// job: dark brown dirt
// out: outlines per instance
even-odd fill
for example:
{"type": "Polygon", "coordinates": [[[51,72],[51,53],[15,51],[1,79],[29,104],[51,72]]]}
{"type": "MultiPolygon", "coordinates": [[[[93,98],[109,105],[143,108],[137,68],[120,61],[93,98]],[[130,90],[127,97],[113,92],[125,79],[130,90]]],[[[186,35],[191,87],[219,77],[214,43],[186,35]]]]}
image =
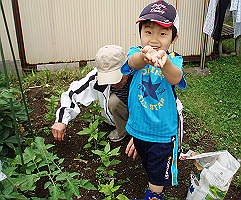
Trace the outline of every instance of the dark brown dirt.
{"type": "MultiPolygon", "coordinates": [[[[84,149],[83,147],[87,142],[88,136],[82,136],[75,134],[80,131],[85,127],[88,127],[88,123],[82,120],[78,120],[79,116],[70,123],[67,128],[67,133],[63,141],[55,141],[51,133],[50,132],[53,122],[46,122],[45,115],[48,111],[44,105],[50,103],[44,100],[45,97],[50,98],[51,93],[48,94],[44,93],[52,88],[34,88],[27,92],[27,97],[29,108],[35,109],[30,114],[32,125],[36,135],[45,138],[45,144],[54,144],[53,152],[57,154],[59,158],[66,158],[62,165],[65,171],[72,172],[77,172],[81,175],[77,178],[83,179],[87,179],[98,189],[99,181],[96,174],[96,169],[101,165],[98,157],[91,152],[91,149],[84,149]],[[88,161],[86,163],[75,160],[78,156],[80,154],[82,159],[88,161]]],[[[121,146],[120,152],[121,154],[116,158],[122,162],[115,167],[117,174],[114,175],[115,179],[115,184],[121,184],[121,186],[117,193],[118,194],[122,193],[131,199],[142,199],[144,198],[147,181],[147,177],[145,171],[142,166],[140,157],[138,157],[134,160],[128,157],[124,152],[127,145],[131,137],[127,136],[123,141],[116,143],[111,143],[111,149],[121,146]]],[[[190,172],[192,168],[192,161],[179,161],[178,162],[179,169],[178,174],[178,186],[168,188],[164,199],[173,199],[184,200],[186,197],[190,180],[190,172]]],[[[104,195],[97,190],[95,191],[91,190],[89,191],[83,188],[80,188],[80,192],[81,196],[77,198],[73,196],[73,199],[81,199],[86,200],[95,199],[99,200],[104,199],[104,195]]],[[[188,139],[188,133],[199,131],[194,129],[187,115],[184,120],[184,129],[186,133],[184,136],[184,143],[188,143],[191,149],[197,144],[191,143],[188,139]]],[[[213,143],[206,133],[206,136],[200,140],[199,145],[203,146],[205,152],[215,151],[213,143]]],[[[42,179],[37,182],[36,194],[38,197],[47,198],[49,194],[48,191],[43,189],[46,180],[42,179]]],[[[241,199],[240,188],[235,188],[232,184],[225,198],[226,200],[233,199],[241,199]]],[[[105,131],[109,133],[114,127],[104,123],[99,128],[100,131],[105,131]]],[[[89,111],[84,107],[81,111],[81,115],[89,111]]]]}

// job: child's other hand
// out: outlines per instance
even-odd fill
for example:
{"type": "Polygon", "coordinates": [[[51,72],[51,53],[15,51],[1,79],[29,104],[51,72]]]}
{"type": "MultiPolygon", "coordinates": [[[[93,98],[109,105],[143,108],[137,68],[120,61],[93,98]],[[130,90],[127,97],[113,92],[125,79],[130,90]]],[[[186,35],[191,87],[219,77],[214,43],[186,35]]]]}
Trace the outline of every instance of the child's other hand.
{"type": "Polygon", "coordinates": [[[135,148],[133,140],[133,137],[132,137],[127,146],[125,152],[128,156],[129,157],[131,157],[133,153],[133,158],[134,160],[136,158],[138,154],[135,148]]]}

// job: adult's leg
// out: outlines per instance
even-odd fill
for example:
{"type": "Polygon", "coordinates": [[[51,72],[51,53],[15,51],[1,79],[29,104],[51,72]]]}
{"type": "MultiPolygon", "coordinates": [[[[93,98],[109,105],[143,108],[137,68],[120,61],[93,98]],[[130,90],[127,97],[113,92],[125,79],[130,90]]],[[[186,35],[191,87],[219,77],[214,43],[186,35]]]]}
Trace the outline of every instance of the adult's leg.
{"type": "Polygon", "coordinates": [[[121,137],[126,134],[126,130],[125,127],[128,117],[128,110],[127,105],[126,105],[113,93],[111,93],[108,103],[108,108],[110,111],[114,119],[116,126],[117,132],[119,137],[121,137]]]}

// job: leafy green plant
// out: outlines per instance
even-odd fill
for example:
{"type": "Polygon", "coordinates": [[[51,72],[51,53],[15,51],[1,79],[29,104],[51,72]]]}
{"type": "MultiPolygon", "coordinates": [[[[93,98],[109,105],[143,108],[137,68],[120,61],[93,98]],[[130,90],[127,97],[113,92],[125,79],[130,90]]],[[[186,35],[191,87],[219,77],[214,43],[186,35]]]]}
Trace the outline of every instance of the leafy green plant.
{"type": "Polygon", "coordinates": [[[112,166],[114,166],[120,163],[122,161],[118,160],[114,160],[116,159],[110,160],[112,156],[117,156],[121,153],[119,153],[120,146],[112,150],[111,150],[109,142],[105,147],[104,150],[92,150],[93,153],[99,155],[101,159],[101,161],[104,165],[105,166],[98,167],[96,171],[100,171],[101,174],[105,175],[110,174],[108,175],[112,176],[117,172],[109,168],[112,166]]]}
{"type": "Polygon", "coordinates": [[[100,187],[99,192],[103,193],[105,194],[105,198],[102,200],[112,200],[116,199],[121,200],[128,200],[130,199],[125,196],[126,195],[120,194],[119,194],[116,198],[114,193],[120,188],[120,185],[114,186],[114,180],[115,179],[111,180],[109,184],[100,184],[100,187]]]}
{"type": "Polygon", "coordinates": [[[71,173],[62,171],[63,167],[59,166],[65,159],[60,159],[52,153],[48,152],[48,148],[49,149],[55,145],[50,144],[46,145],[44,143],[44,139],[40,137],[36,137],[35,142],[32,143],[31,147],[26,147],[23,154],[24,161],[26,168],[26,174],[20,174],[18,169],[21,168],[20,156],[18,154],[14,160],[8,159],[9,162],[3,166],[3,173],[7,175],[8,179],[3,180],[4,189],[0,195],[1,199],[6,199],[11,198],[17,194],[24,194],[28,191],[32,191],[34,196],[35,184],[40,178],[45,177],[48,179],[44,185],[44,189],[48,189],[51,197],[50,199],[71,199],[72,195],[80,196],[79,191],[79,187],[85,188],[89,190],[94,190],[96,189],[88,180],[80,179],[80,180],[73,178],[80,174],[75,172],[71,173]]]}
{"type": "Polygon", "coordinates": [[[46,116],[46,121],[54,121],[56,117],[56,109],[58,105],[58,103],[60,99],[60,97],[53,95],[49,98],[43,98],[47,101],[50,102],[50,105],[45,105],[46,107],[49,111],[45,116],[46,116]]]}
{"type": "MultiPolygon", "coordinates": [[[[21,126],[22,128],[20,132],[20,138],[24,137],[25,136],[29,133],[25,131],[23,127],[26,122],[27,122],[27,118],[25,108],[23,104],[22,105],[19,99],[18,101],[15,97],[16,92],[17,93],[21,93],[20,91],[15,88],[7,89],[6,83],[3,76],[1,70],[0,72],[0,159],[3,159],[3,156],[7,156],[9,153],[10,149],[14,149],[18,142],[17,143],[17,138],[13,124],[13,118],[10,103],[10,97],[12,100],[14,109],[16,117],[16,121],[19,125],[22,124],[21,126]]],[[[23,142],[22,138],[19,142],[23,142]]]]}
{"type": "MultiPolygon", "coordinates": [[[[98,119],[100,124],[101,123],[105,120],[106,120],[105,117],[101,116],[101,110],[103,110],[103,108],[101,108],[99,104],[99,100],[95,101],[94,101],[87,107],[91,110],[90,111],[89,113],[85,113],[82,117],[78,118],[81,120],[86,120],[88,122],[92,123],[98,119]]],[[[83,104],[82,106],[84,107],[83,104]]]]}
{"type": "Polygon", "coordinates": [[[92,123],[91,121],[88,128],[82,128],[84,129],[76,134],[81,135],[89,135],[88,142],[84,147],[84,148],[88,148],[92,146],[92,140],[94,143],[94,148],[97,149],[97,145],[105,145],[108,143],[104,140],[102,140],[103,138],[107,133],[108,132],[98,132],[98,129],[99,121],[98,119],[92,123]]]}
{"type": "MultiPolygon", "coordinates": [[[[73,80],[78,80],[84,77],[89,71],[93,69],[87,65],[85,67],[74,70],[68,70],[66,66],[66,69],[58,70],[55,75],[49,71],[44,70],[38,71],[37,72],[34,68],[30,71],[24,71],[23,76],[21,78],[23,82],[23,86],[25,89],[25,91],[29,91],[28,87],[45,87],[47,86],[51,88],[53,86],[61,88],[63,87],[63,83],[70,82],[75,81],[73,80]]],[[[15,84],[13,80],[13,84],[15,84]]]]}

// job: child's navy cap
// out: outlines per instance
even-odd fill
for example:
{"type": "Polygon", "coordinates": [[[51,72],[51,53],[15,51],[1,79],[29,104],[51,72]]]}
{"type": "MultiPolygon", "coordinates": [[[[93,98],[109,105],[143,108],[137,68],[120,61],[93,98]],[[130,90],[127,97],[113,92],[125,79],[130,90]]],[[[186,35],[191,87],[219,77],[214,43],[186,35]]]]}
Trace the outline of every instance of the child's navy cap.
{"type": "Polygon", "coordinates": [[[176,9],[170,4],[166,3],[166,2],[161,0],[150,4],[145,7],[142,11],[139,17],[139,19],[136,23],[141,22],[139,21],[149,20],[154,22],[166,28],[171,27],[169,26],[174,25],[176,28],[178,33],[179,27],[179,18],[176,9]]]}

